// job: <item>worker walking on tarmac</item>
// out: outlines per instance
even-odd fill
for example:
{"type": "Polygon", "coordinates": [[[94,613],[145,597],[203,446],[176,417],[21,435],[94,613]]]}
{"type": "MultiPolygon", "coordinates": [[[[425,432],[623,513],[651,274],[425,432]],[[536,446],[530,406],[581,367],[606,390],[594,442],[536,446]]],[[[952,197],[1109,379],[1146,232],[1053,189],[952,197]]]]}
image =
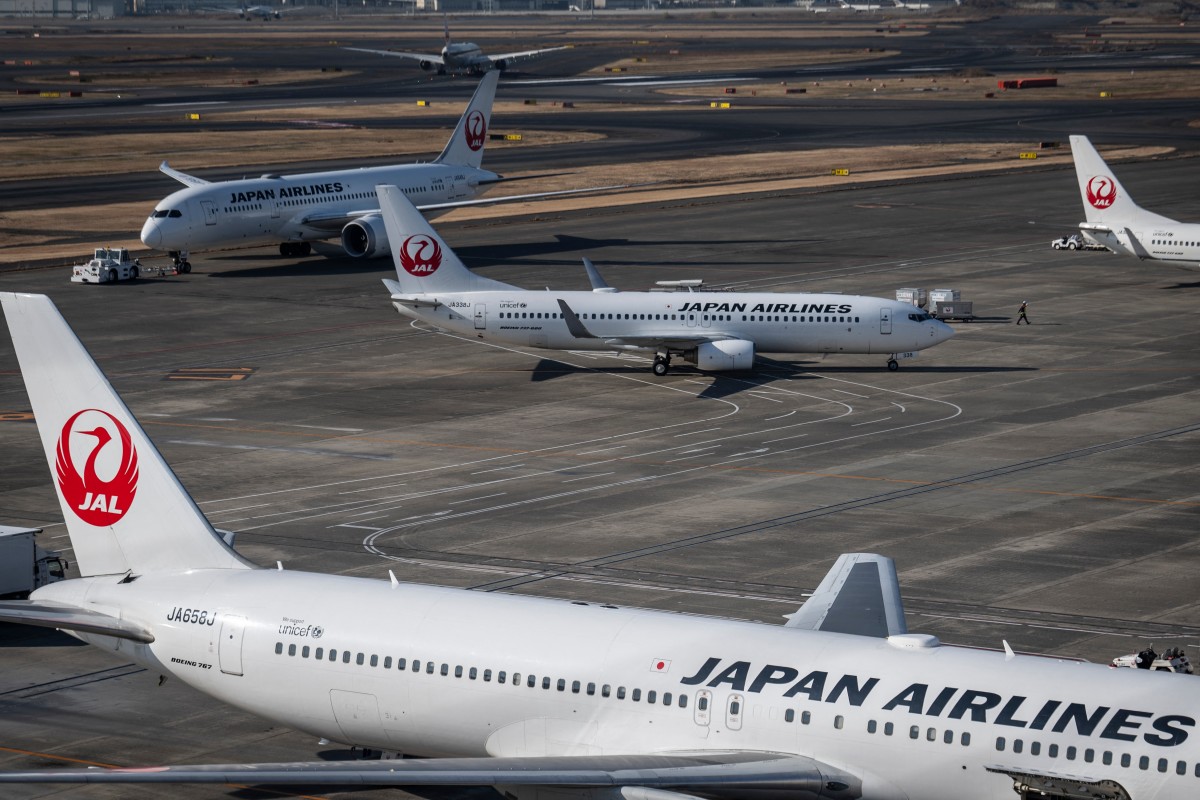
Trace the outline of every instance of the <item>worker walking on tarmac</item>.
{"type": "Polygon", "coordinates": [[[1031,324],[1027,316],[1027,301],[1023,301],[1019,308],[1016,323],[1018,326],[1023,320],[1027,325],[1031,324]]]}

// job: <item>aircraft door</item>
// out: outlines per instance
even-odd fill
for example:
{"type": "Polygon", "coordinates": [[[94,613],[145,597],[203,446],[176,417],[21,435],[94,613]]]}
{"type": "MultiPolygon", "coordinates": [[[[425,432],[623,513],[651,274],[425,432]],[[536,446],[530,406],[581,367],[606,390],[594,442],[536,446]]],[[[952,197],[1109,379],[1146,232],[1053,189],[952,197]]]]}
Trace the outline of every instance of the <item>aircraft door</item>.
{"type": "Polygon", "coordinates": [[[686,323],[687,327],[693,328],[697,326],[697,319],[698,315],[693,312],[689,312],[686,316],[686,323]]]}
{"type": "Polygon", "coordinates": [[[216,202],[209,200],[199,201],[202,208],[204,220],[206,225],[211,226],[217,224],[217,211],[216,202]]]}
{"type": "Polygon", "coordinates": [[[730,730],[741,730],[744,710],[744,697],[740,694],[730,694],[727,702],[726,727],[730,730]]]}
{"type": "Polygon", "coordinates": [[[886,307],[880,309],[880,334],[892,334],[892,328],[891,309],[886,307]]]}
{"type": "Polygon", "coordinates": [[[220,638],[218,644],[218,661],[222,673],[239,676],[243,674],[242,663],[242,647],[246,620],[243,616],[229,615],[223,615],[221,621],[220,638]]]}
{"type": "Polygon", "coordinates": [[[486,330],[486,304],[478,303],[474,305],[474,328],[477,330],[486,330]]]}
{"type": "Polygon", "coordinates": [[[696,724],[702,726],[707,727],[710,722],[712,697],[712,693],[707,690],[700,690],[696,692],[695,699],[694,719],[696,724]]]}
{"type": "Polygon", "coordinates": [[[701,323],[702,327],[711,327],[712,315],[705,313],[701,315],[701,323]]]}

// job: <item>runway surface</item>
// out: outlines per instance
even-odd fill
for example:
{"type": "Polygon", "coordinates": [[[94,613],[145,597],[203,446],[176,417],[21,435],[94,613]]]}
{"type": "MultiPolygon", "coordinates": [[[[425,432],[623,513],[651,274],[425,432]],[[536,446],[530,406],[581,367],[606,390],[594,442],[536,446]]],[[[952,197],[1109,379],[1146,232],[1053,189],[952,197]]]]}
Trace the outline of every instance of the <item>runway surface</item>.
{"type": "MultiPolygon", "coordinates": [[[[843,551],[876,551],[896,557],[911,630],[936,634],[946,643],[1104,660],[1146,645],[1200,648],[1196,477],[1200,462],[1195,312],[1200,268],[1049,249],[1049,240],[1075,229],[1081,214],[1073,170],[1067,168],[732,197],[437,225],[450,246],[483,275],[534,289],[585,289],[581,257],[590,257],[615,287],[642,290],[658,280],[703,278],[708,286],[891,296],[898,287],[958,288],[979,314],[951,340],[890,373],[879,356],[770,358],[751,373],[712,375],[681,367],[655,379],[645,358],[498,347],[411,323],[391,309],[382,284],[391,264],[330,257],[282,259],[271,249],[200,255],[192,274],[114,286],[73,286],[65,269],[0,272],[0,291],[46,292],[54,299],[215,526],[237,532],[237,549],[262,565],[459,586],[482,592],[516,592],[782,623],[843,551]],[[1029,301],[1031,326],[1013,324],[1021,301],[1029,301]]],[[[0,768],[335,759],[347,753],[236,711],[55,632],[0,624],[0,768]]],[[[1031,100],[1001,113],[981,104],[831,104],[795,112],[763,108],[755,128],[699,112],[586,115],[582,125],[609,133],[609,141],[528,155],[497,152],[493,168],[509,170],[834,144],[1063,138],[1081,130],[1110,143],[1171,144],[1194,153],[1185,100],[1094,106],[1031,100]]],[[[0,522],[45,527],[42,545],[70,549],[8,337],[0,339],[0,522]]],[[[1187,157],[1118,165],[1118,176],[1140,204],[1177,219],[1200,219],[1193,179],[1200,165],[1187,157]]],[[[1005,63],[1050,66],[1071,55],[1022,46],[969,47],[979,28],[925,38],[906,58],[929,67],[994,57],[1005,63]]],[[[5,199],[54,207],[91,180],[2,183],[5,199]]],[[[153,789],[28,787],[6,788],[6,798],[157,798],[153,789]]],[[[182,787],[171,794],[182,798],[291,796],[237,787],[182,787]]],[[[0,103],[5,118],[32,136],[56,122],[0,103]]],[[[130,177],[128,191],[151,202],[168,191],[154,173],[130,177]]],[[[381,74],[362,84],[364,102],[391,92],[381,74]]],[[[495,797],[484,790],[446,791],[421,797],[495,797]]],[[[465,99],[475,82],[456,81],[440,92],[465,99]]],[[[350,791],[298,789],[294,794],[351,797],[350,791]]],[[[306,102],[329,89],[302,87],[293,100],[306,102]]],[[[117,106],[89,107],[110,126],[117,106]]],[[[613,86],[588,84],[589,96],[612,96],[613,86]]],[[[84,116],[59,123],[86,129],[84,116]]]]}

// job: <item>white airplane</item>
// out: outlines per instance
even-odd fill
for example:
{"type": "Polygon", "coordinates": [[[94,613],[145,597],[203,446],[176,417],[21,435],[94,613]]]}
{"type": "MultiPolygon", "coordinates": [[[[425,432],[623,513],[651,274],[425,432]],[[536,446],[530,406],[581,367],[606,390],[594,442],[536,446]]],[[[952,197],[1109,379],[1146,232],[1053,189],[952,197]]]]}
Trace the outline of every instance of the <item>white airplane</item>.
{"type": "Polygon", "coordinates": [[[187,186],[160,201],[142,228],[141,241],[150,248],[169,252],[177,264],[189,271],[188,252],[196,249],[242,247],[278,243],[283,256],[305,256],[311,252],[311,242],[340,236],[342,247],[352,257],[379,257],[390,251],[376,201],[375,187],[379,182],[399,185],[423,211],[438,211],[468,205],[488,204],[575,193],[581,189],[470,200],[483,186],[503,180],[500,175],[480,168],[499,75],[485,75],[441,154],[433,162],[352,169],[292,175],[264,175],[259,178],[212,182],[172,169],[165,160],[159,169],[187,186]]]}
{"type": "Polygon", "coordinates": [[[493,56],[483,54],[481,48],[475,43],[452,43],[447,21],[444,17],[444,44],[440,54],[427,54],[352,47],[344,48],[352,51],[417,60],[421,69],[428,72],[436,70],[436,74],[443,75],[447,73],[463,72],[475,75],[480,75],[491,70],[504,71],[513,62],[530,58],[547,53],[567,49],[566,45],[505,53],[493,56]]]}
{"type": "Polygon", "coordinates": [[[1190,677],[1027,655],[944,646],[933,636],[908,633],[893,561],[870,554],[843,554],[804,605],[780,626],[588,603],[417,585],[388,580],[256,568],[219,537],[46,296],[0,293],[3,307],[81,576],[39,588],[28,601],[0,601],[0,620],[55,628],[193,687],[205,695],[314,736],[372,751],[378,760],[0,772],[0,783],[230,783],[256,785],[483,785],[520,800],[1006,800],[1014,798],[1193,800],[1200,785],[1200,684],[1190,677]]]}
{"type": "Polygon", "coordinates": [[[281,11],[267,6],[258,5],[250,6],[243,4],[238,10],[240,17],[248,20],[253,17],[258,17],[264,20],[277,19],[281,19],[281,11]]]}
{"type": "Polygon", "coordinates": [[[1144,259],[1200,263],[1200,224],[1179,222],[1143,209],[1134,202],[1086,136],[1071,135],[1070,140],[1086,220],[1078,226],[1085,237],[1114,251],[1144,259]]]}
{"type": "Polygon", "coordinates": [[[666,375],[675,356],[708,371],[751,370],[756,353],[855,353],[888,355],[887,368],[897,370],[899,360],[952,338],[954,329],[913,305],[880,298],[834,294],[796,293],[672,292],[619,292],[604,284],[588,259],[584,259],[594,291],[533,292],[492,280],[469,271],[396,186],[379,186],[379,201],[396,265],[397,281],[383,280],[399,313],[488,341],[556,350],[627,351],[654,354],[652,369],[657,376],[666,375]]]}

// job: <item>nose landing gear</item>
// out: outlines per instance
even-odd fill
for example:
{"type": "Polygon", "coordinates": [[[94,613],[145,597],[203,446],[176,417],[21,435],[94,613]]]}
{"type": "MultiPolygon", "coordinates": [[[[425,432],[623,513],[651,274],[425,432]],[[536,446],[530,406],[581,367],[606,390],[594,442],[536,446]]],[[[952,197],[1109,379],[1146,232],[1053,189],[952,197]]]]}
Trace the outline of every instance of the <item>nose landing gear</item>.
{"type": "Polygon", "coordinates": [[[660,354],[655,354],[652,369],[655,376],[662,377],[668,374],[670,367],[670,358],[669,354],[660,354]]]}

